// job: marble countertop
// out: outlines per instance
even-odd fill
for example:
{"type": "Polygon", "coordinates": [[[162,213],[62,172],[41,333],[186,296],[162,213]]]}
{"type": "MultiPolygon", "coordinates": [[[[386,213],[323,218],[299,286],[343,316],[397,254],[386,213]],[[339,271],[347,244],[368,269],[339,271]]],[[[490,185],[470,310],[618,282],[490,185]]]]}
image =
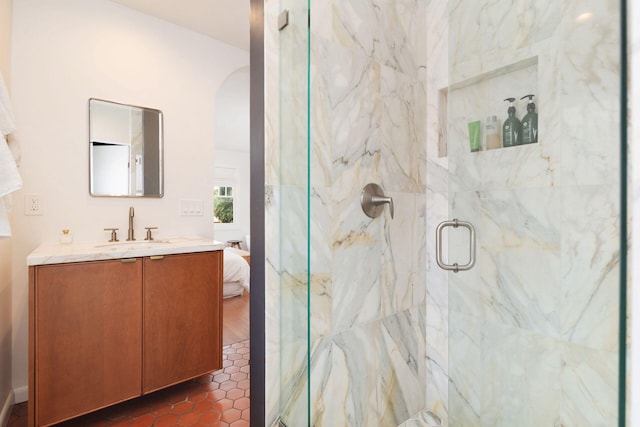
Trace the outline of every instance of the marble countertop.
{"type": "Polygon", "coordinates": [[[198,237],[178,237],[149,241],[140,240],[132,242],[123,241],[110,243],[106,242],[59,244],[42,244],[27,256],[27,265],[30,266],[90,261],[128,258],[186,253],[204,252],[224,249],[224,244],[215,240],[198,237]]]}

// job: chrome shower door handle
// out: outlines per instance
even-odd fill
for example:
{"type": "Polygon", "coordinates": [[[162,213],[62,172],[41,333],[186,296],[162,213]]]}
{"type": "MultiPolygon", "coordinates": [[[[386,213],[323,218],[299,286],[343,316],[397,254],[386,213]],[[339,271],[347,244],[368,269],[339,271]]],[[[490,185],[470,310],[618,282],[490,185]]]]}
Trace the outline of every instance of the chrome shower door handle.
{"type": "Polygon", "coordinates": [[[392,197],[385,196],[384,192],[380,186],[374,183],[368,183],[363,189],[361,193],[361,207],[366,215],[372,218],[376,218],[383,212],[385,203],[389,205],[391,218],[393,219],[394,215],[394,205],[392,197]]]}
{"type": "Polygon", "coordinates": [[[470,270],[475,265],[476,253],[476,245],[475,228],[470,222],[460,221],[457,218],[452,220],[444,221],[437,226],[436,233],[436,261],[439,267],[444,270],[456,272],[470,270]],[[448,264],[443,260],[442,237],[443,230],[448,227],[452,227],[454,228],[463,227],[468,229],[470,234],[470,239],[469,260],[467,264],[461,265],[457,263],[452,264],[448,264]]]}

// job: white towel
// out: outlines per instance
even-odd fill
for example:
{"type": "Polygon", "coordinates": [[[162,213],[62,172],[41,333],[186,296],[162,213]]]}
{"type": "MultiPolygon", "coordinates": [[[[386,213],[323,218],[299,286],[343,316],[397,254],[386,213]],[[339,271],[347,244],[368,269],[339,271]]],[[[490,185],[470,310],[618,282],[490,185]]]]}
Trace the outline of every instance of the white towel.
{"type": "MultiPolygon", "coordinates": [[[[6,136],[14,132],[15,128],[13,116],[8,94],[2,75],[0,73],[0,176],[0,197],[6,196],[22,187],[22,180],[20,176],[14,155],[7,144],[6,136]]],[[[4,202],[0,198],[0,237],[7,237],[11,236],[11,231],[6,207],[4,202]]]]}
{"type": "Polygon", "coordinates": [[[10,101],[3,77],[0,72],[0,131],[3,136],[9,135],[15,131],[14,119],[11,106],[10,101]]]}
{"type": "Polygon", "coordinates": [[[11,237],[11,230],[7,211],[5,208],[4,200],[0,198],[0,237],[11,237]]]}
{"type": "Polygon", "coordinates": [[[21,188],[22,182],[18,169],[12,154],[4,138],[0,138],[0,197],[7,195],[21,188]]]}

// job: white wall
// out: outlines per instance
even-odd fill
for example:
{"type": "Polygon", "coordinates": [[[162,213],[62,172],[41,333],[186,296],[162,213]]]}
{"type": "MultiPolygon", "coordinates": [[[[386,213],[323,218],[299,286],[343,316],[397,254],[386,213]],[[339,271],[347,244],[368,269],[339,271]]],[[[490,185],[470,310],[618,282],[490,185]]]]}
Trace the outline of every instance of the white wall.
{"type": "Polygon", "coordinates": [[[235,200],[236,208],[235,224],[231,225],[223,224],[216,224],[215,229],[215,233],[216,239],[225,242],[228,240],[245,240],[245,236],[249,234],[250,230],[250,152],[222,150],[216,148],[215,153],[215,166],[234,168],[236,171],[236,196],[235,200]]]}
{"type": "MultiPolygon", "coordinates": [[[[0,238],[0,426],[4,425],[9,413],[9,408],[13,403],[11,372],[12,332],[11,322],[12,304],[11,268],[12,238],[0,238]]],[[[0,69],[6,84],[10,85],[10,64],[12,0],[0,0],[0,69]]]]}
{"type": "Polygon", "coordinates": [[[215,118],[215,148],[216,166],[234,168],[236,172],[236,213],[234,225],[220,224],[215,226],[215,238],[222,241],[232,240],[244,240],[250,229],[250,158],[249,154],[250,140],[250,119],[249,108],[250,84],[249,67],[244,67],[233,72],[222,84],[216,96],[215,104],[218,112],[215,118]]]}
{"type": "Polygon", "coordinates": [[[225,80],[218,93],[216,99],[216,106],[218,113],[216,116],[216,149],[249,152],[250,146],[250,81],[249,68],[245,67],[234,72],[225,80]]]}
{"type": "Polygon", "coordinates": [[[22,166],[24,187],[15,199],[21,201],[24,194],[37,193],[43,196],[44,216],[24,216],[20,210],[14,213],[16,237],[13,246],[13,384],[18,402],[27,398],[27,280],[26,255],[43,242],[56,242],[61,229],[70,228],[76,241],[107,241],[104,227],[120,227],[120,237],[126,234],[128,206],[136,208],[135,225],[138,238],[143,236],[144,226],[158,226],[157,236],[194,235],[213,237],[212,216],[184,217],[179,216],[179,199],[202,199],[210,207],[213,187],[215,95],[220,85],[232,71],[248,64],[249,53],[105,0],[21,0],[14,5],[12,60],[12,83],[16,121],[23,148],[22,166]],[[88,169],[88,101],[91,97],[161,109],[164,115],[165,157],[165,196],[161,199],[93,198],[89,196],[88,169]]]}

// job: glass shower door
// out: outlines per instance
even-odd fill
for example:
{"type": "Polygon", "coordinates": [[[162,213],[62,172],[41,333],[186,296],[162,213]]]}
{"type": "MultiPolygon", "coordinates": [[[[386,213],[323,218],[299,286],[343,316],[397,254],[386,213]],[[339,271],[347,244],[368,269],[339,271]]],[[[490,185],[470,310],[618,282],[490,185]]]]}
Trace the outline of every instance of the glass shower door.
{"type": "Polygon", "coordinates": [[[445,218],[452,221],[440,228],[442,264],[464,266],[475,252],[475,264],[468,270],[446,272],[448,327],[448,365],[443,367],[448,387],[440,389],[447,407],[438,414],[452,426],[612,426],[618,421],[619,338],[621,237],[620,164],[620,50],[620,8],[617,1],[580,1],[569,2],[515,1],[479,2],[475,0],[459,0],[442,14],[448,26],[448,86],[439,94],[446,114],[441,116],[440,162],[447,171],[445,218]],[[526,114],[534,111],[538,114],[536,124],[526,114]],[[534,94],[535,111],[526,96],[534,94]],[[514,119],[510,119],[509,105],[515,107],[514,119]]]}
{"type": "MultiPolygon", "coordinates": [[[[277,360],[278,366],[267,366],[273,373],[277,372],[277,384],[268,384],[267,393],[278,397],[277,408],[267,408],[277,414],[279,425],[290,426],[306,425],[309,416],[308,389],[308,332],[309,234],[308,129],[308,104],[309,94],[308,71],[308,32],[309,6],[307,0],[282,0],[278,2],[265,2],[268,30],[268,43],[274,43],[279,54],[278,58],[267,58],[267,61],[277,61],[277,65],[269,63],[278,72],[278,86],[267,90],[278,89],[278,105],[267,106],[268,130],[273,138],[277,139],[277,144],[268,150],[267,222],[268,272],[275,280],[267,280],[275,285],[267,291],[274,301],[266,317],[278,324],[277,331],[270,334],[267,359],[277,360]]],[[[269,422],[273,422],[274,415],[268,415],[269,422]]]]}

